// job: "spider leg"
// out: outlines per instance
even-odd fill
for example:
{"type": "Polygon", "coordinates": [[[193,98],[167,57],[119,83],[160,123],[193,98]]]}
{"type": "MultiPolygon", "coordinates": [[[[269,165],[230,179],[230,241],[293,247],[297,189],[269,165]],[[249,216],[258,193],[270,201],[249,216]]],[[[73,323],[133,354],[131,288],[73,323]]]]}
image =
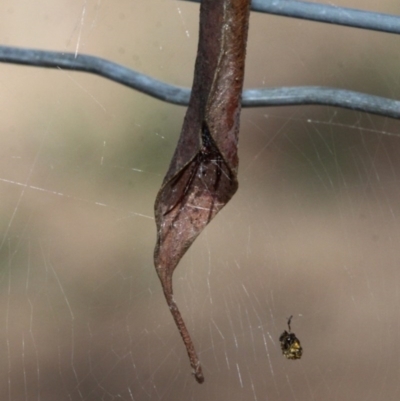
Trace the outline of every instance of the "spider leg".
{"type": "Polygon", "coordinates": [[[214,189],[216,191],[219,185],[221,178],[222,172],[222,160],[220,155],[218,155],[215,162],[216,168],[216,176],[215,180],[214,189]]]}
{"type": "Polygon", "coordinates": [[[291,320],[293,317],[293,315],[291,315],[288,320],[288,322],[289,334],[291,331],[291,325],[290,327],[291,320]]]}
{"type": "Polygon", "coordinates": [[[202,161],[202,154],[198,153],[195,157],[193,161],[184,168],[174,179],[176,183],[182,176],[187,168],[191,167],[191,171],[183,192],[178,199],[164,214],[164,216],[168,215],[171,211],[175,209],[178,204],[182,203],[185,199],[197,174],[198,170],[201,165],[202,161]]]}

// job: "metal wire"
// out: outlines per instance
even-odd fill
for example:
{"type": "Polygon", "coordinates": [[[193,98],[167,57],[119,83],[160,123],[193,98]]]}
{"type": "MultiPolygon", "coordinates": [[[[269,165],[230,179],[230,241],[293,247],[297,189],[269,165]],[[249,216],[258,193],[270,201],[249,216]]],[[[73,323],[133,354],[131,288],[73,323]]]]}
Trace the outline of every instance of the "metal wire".
{"type": "MultiPolygon", "coordinates": [[[[0,46],[0,62],[11,63],[41,67],[88,72],[104,77],[161,100],[178,105],[187,106],[190,98],[190,89],[170,85],[102,58],[81,54],[77,56],[72,53],[64,53],[0,46]]],[[[400,118],[400,101],[392,100],[385,98],[351,91],[331,88],[317,87],[283,87],[281,88],[257,89],[248,89],[243,91],[242,98],[242,107],[251,107],[279,106],[298,105],[327,105],[365,112],[393,118],[400,118]]]]}
{"type": "MultiPolygon", "coordinates": [[[[190,89],[171,85],[107,60],[98,57],[87,55],[46,51],[0,46],[0,62],[87,72],[101,76],[166,102],[184,106],[188,106],[190,95],[190,89]]],[[[400,101],[347,90],[312,86],[306,87],[288,87],[261,89],[247,89],[242,92],[242,107],[255,107],[301,105],[327,105],[365,112],[393,118],[400,118],[400,101]]],[[[252,0],[252,10],[262,12],[285,16],[292,17],[393,33],[400,33],[400,17],[396,16],[306,2],[289,0],[252,0]]],[[[198,0],[185,0],[187,1],[198,2],[198,0]]]]}
{"type": "MultiPolygon", "coordinates": [[[[335,6],[295,0],[252,0],[251,9],[253,11],[283,16],[346,26],[358,28],[398,34],[400,33],[400,16],[391,15],[335,6]]],[[[200,0],[184,0],[184,1],[200,3],[200,0]]]]}

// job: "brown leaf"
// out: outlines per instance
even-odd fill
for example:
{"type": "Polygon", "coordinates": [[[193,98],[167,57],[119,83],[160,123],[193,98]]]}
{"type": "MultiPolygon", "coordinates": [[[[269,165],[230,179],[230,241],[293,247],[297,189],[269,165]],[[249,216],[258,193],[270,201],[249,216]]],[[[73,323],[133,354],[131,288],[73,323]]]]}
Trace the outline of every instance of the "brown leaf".
{"type": "Polygon", "coordinates": [[[240,102],[243,83],[245,52],[247,37],[250,0],[203,0],[200,9],[200,33],[191,98],[175,153],[155,203],[155,213],[158,235],[154,255],[155,266],[169,307],[185,344],[196,380],[200,383],[204,380],[199,360],[187,329],[173,298],[172,278],[173,272],[182,257],[205,227],[232,197],[238,188],[237,175],[238,163],[237,148],[240,112],[240,102]]]}

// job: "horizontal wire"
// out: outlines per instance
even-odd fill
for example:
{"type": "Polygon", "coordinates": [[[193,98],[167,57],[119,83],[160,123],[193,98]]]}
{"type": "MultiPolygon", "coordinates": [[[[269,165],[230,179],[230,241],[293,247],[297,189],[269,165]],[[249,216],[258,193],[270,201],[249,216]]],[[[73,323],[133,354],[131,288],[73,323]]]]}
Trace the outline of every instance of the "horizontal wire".
{"type": "Polygon", "coordinates": [[[259,89],[248,89],[243,92],[242,101],[242,107],[249,107],[282,106],[297,105],[322,105],[338,107],[399,119],[400,117],[400,101],[343,89],[314,86],[300,86],[298,87],[286,87],[259,89]]]}
{"type": "MultiPolygon", "coordinates": [[[[116,82],[163,101],[178,105],[187,106],[190,98],[190,89],[171,85],[158,80],[110,61],[94,56],[80,54],[76,56],[72,53],[56,52],[0,46],[0,62],[24,65],[86,72],[98,75],[116,82]]],[[[372,95],[346,90],[313,86],[305,86],[301,87],[287,87],[244,90],[242,96],[242,107],[254,107],[300,105],[327,105],[365,112],[393,118],[400,118],[400,101],[372,95]]]]}
{"type": "Polygon", "coordinates": [[[171,85],[130,69],[118,64],[99,57],[81,54],[77,55],[73,53],[47,51],[4,46],[0,46],[0,62],[46,68],[55,68],[63,70],[67,70],[80,71],[95,74],[104,77],[161,100],[178,105],[188,105],[190,94],[190,89],[171,85]]]}
{"type": "MultiPolygon", "coordinates": [[[[251,9],[253,11],[283,16],[345,26],[365,29],[379,31],[389,33],[400,34],[400,16],[366,11],[330,5],[321,4],[295,0],[252,0],[251,9]]],[[[184,0],[184,1],[200,3],[200,0],[184,0]]]]}

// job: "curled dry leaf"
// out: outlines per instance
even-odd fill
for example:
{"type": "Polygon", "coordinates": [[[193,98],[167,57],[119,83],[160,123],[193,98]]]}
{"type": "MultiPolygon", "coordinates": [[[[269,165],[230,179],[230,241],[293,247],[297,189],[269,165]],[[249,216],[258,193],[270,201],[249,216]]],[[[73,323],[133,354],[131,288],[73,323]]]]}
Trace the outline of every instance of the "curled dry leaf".
{"type": "Polygon", "coordinates": [[[233,196],[238,187],[237,177],[238,161],[237,150],[240,110],[240,101],[243,84],[245,53],[247,37],[250,0],[203,0],[200,9],[200,33],[191,98],[184,121],[180,138],[169,168],[157,197],[155,205],[155,213],[157,228],[157,242],[154,254],[155,267],[161,282],[168,305],[185,344],[196,381],[202,383],[204,379],[200,363],[188,331],[173,297],[172,276],[174,270],[182,257],[205,227],[233,196]]]}

